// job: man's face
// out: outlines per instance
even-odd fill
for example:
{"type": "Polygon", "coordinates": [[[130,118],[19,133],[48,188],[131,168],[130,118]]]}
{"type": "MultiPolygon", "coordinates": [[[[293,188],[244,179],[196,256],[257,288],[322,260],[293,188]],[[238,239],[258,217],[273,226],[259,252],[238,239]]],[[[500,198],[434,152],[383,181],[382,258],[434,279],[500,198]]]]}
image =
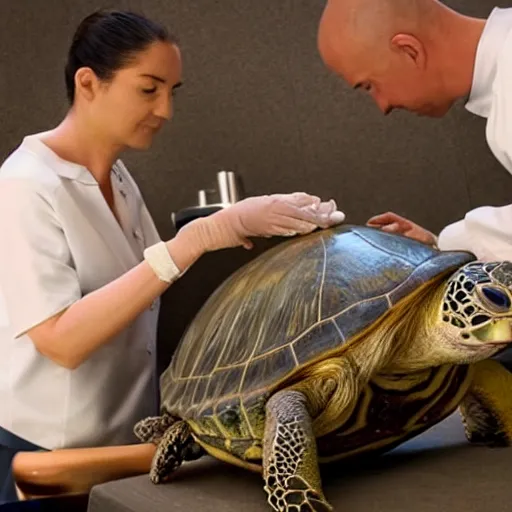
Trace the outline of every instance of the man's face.
{"type": "Polygon", "coordinates": [[[454,102],[447,98],[442,89],[441,81],[437,77],[433,64],[426,61],[426,55],[420,53],[424,50],[421,44],[412,38],[409,42],[412,46],[408,45],[407,37],[379,45],[367,44],[343,34],[343,29],[329,20],[329,10],[325,11],[319,30],[318,39],[318,49],[325,65],[354,88],[367,91],[384,114],[388,114],[395,109],[403,109],[423,116],[438,117],[445,115],[454,102]]]}
{"type": "Polygon", "coordinates": [[[446,101],[441,94],[437,94],[435,84],[426,72],[421,72],[412,66],[402,64],[396,56],[390,55],[379,60],[361,59],[354,61],[355,66],[340,73],[351,86],[368,92],[381,111],[386,115],[396,109],[403,109],[421,116],[438,117],[444,116],[452,106],[452,101],[446,101]]]}

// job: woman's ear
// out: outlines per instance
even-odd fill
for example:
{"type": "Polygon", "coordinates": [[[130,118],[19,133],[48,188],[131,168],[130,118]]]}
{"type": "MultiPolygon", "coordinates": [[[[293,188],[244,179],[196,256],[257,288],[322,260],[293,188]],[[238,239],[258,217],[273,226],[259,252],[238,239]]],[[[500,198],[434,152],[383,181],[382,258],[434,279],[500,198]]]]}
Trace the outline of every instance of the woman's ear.
{"type": "Polygon", "coordinates": [[[99,83],[98,79],[96,75],[91,68],[87,67],[82,67],[77,70],[74,77],[75,81],[75,94],[79,95],[88,101],[92,101],[97,93],[99,87],[99,83]]]}

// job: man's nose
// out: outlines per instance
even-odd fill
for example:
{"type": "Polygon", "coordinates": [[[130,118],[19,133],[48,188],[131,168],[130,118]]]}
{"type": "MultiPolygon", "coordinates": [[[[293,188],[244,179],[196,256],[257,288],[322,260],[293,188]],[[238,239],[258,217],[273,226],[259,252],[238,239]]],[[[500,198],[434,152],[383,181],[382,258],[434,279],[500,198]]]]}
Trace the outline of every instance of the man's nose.
{"type": "Polygon", "coordinates": [[[379,109],[384,115],[388,115],[392,112],[393,108],[388,102],[384,100],[379,98],[380,99],[375,99],[375,101],[379,109]]]}

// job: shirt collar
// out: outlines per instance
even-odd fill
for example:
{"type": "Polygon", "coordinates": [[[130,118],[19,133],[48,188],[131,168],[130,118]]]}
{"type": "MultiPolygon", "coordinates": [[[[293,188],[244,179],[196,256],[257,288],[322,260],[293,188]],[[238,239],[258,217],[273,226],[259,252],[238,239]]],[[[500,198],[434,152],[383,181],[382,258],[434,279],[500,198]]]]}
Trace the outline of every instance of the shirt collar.
{"type": "Polygon", "coordinates": [[[477,49],[472,84],[470,94],[467,102],[465,106],[467,110],[477,115],[484,117],[488,117],[491,108],[493,83],[496,75],[496,67],[499,54],[508,33],[512,28],[512,8],[494,8],[488,18],[481,36],[477,49]]]}
{"type": "Polygon", "coordinates": [[[46,132],[35,134],[24,137],[21,147],[35,154],[51,167],[59,176],[88,185],[98,185],[97,181],[86,167],[72,162],[67,161],[62,159],[45,144],[40,139],[46,132]]]}

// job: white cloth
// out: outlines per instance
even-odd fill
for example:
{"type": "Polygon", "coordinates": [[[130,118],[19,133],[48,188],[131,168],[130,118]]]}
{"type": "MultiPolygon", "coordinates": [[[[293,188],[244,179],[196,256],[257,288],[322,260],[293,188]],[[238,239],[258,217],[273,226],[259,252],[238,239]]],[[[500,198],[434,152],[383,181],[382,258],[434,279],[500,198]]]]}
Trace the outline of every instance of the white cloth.
{"type": "Polygon", "coordinates": [[[85,167],[62,160],[40,140],[40,134],[27,136],[0,168],[0,426],[33,443],[48,449],[119,444],[134,442],[132,431],[135,421],[156,412],[155,342],[159,300],[137,318],[132,325],[96,352],[75,370],[65,369],[39,354],[26,332],[86,295],[117,278],[142,261],[143,249],[161,240],[135,183],[121,161],[117,161],[111,174],[116,210],[120,218],[121,227],[102,196],[97,182],[85,167]]]}
{"type": "MultiPolygon", "coordinates": [[[[512,174],[512,8],[503,9],[495,7],[487,20],[478,45],[471,91],[466,107],[468,111],[487,119],[486,128],[486,136],[489,147],[500,163],[512,174]]],[[[465,215],[464,219],[446,227],[439,235],[438,244],[442,250],[461,249],[472,251],[479,259],[487,261],[505,259],[512,260],[512,204],[498,207],[488,206],[476,208],[465,215]]]]}

